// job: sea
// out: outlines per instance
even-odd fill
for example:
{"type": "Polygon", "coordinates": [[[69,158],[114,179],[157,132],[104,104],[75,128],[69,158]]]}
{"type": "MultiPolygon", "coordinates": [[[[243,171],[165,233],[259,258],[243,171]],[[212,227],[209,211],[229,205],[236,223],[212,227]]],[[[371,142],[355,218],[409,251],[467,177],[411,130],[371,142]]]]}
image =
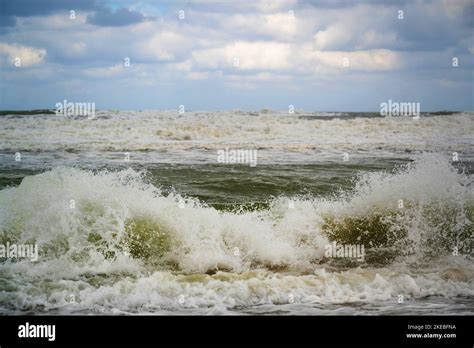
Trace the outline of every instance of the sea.
{"type": "Polygon", "coordinates": [[[98,110],[93,117],[57,114],[50,110],[0,112],[0,246],[37,245],[38,259],[0,255],[0,315],[36,314],[41,315],[114,314],[247,315],[474,315],[473,221],[474,217],[474,112],[422,113],[419,118],[358,112],[288,112],[265,109],[257,111],[228,110],[216,111],[137,110],[133,111],[98,110]]]}

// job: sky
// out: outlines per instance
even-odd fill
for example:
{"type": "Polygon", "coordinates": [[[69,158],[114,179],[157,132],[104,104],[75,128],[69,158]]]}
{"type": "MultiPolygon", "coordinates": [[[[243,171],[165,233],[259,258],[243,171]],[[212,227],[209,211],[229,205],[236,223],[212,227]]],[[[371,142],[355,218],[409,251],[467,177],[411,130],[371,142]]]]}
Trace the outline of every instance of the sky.
{"type": "Polygon", "coordinates": [[[185,1],[109,0],[0,0],[0,109],[19,110],[54,107],[57,102],[94,102],[97,109],[143,110],[148,109],[178,109],[182,104],[186,110],[261,109],[287,110],[291,104],[296,110],[315,111],[379,111],[382,102],[419,102],[421,111],[448,110],[474,110],[474,0],[349,1],[345,0],[218,0],[185,1]]]}

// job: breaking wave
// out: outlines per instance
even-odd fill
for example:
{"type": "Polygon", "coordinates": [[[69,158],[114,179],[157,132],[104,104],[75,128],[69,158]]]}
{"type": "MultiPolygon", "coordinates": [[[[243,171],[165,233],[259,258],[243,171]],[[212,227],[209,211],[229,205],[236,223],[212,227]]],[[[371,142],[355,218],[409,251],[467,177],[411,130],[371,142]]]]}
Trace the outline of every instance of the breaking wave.
{"type": "Polygon", "coordinates": [[[453,166],[446,158],[438,155],[421,155],[413,162],[392,172],[359,174],[352,189],[329,197],[279,197],[270,201],[268,209],[221,211],[195,199],[174,193],[164,195],[159,188],[147,182],[145,173],[129,169],[121,171],[91,171],[62,167],[34,176],[25,177],[19,186],[0,190],[0,243],[37,243],[40,250],[39,261],[3,259],[0,270],[0,308],[5,312],[65,308],[71,312],[86,308],[99,312],[138,312],[190,307],[210,312],[268,303],[288,303],[288,293],[307,303],[342,303],[362,301],[383,301],[394,297],[401,292],[410,296],[474,296],[471,247],[474,213],[474,196],[471,177],[453,166]],[[350,259],[330,259],[325,254],[325,247],[332,242],[365,245],[366,256],[363,262],[350,259]],[[75,299],[74,304],[68,300],[72,293],[75,299]]]}

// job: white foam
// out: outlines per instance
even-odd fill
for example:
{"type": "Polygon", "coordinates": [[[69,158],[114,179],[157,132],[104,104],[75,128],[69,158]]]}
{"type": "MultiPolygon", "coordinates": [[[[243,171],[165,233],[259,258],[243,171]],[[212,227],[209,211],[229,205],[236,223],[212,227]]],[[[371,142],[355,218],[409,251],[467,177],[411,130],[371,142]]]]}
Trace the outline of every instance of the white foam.
{"type": "Polygon", "coordinates": [[[78,151],[131,151],[167,149],[172,150],[195,148],[215,149],[224,146],[257,146],[261,148],[289,149],[293,151],[315,148],[326,150],[337,149],[370,149],[377,148],[389,150],[399,147],[415,150],[434,150],[449,149],[455,151],[464,151],[472,148],[472,135],[474,131],[474,113],[462,113],[450,115],[427,117],[423,116],[418,120],[414,120],[410,117],[376,117],[346,118],[342,115],[335,119],[314,119],[274,112],[255,116],[239,112],[226,111],[202,112],[191,112],[181,115],[174,111],[114,112],[103,111],[93,120],[53,115],[42,117],[35,115],[18,118],[0,117],[0,150],[8,151],[26,150],[31,151],[73,150],[78,151]]]}
{"type": "Polygon", "coordinates": [[[404,199],[410,212],[397,222],[408,228],[410,238],[416,242],[442,231],[427,223],[423,216],[424,209],[435,204],[452,207],[456,212],[454,222],[446,218],[454,229],[463,228],[472,223],[463,213],[463,207],[473,204],[472,178],[457,172],[445,157],[427,154],[408,167],[395,173],[362,175],[352,192],[329,199],[314,198],[299,199],[294,197],[294,208],[288,208],[289,197],[279,197],[266,211],[240,213],[220,212],[191,199],[174,194],[164,197],[157,188],[145,182],[143,174],[130,169],[118,172],[93,172],[70,168],[56,168],[51,171],[25,178],[19,186],[0,191],[0,228],[13,240],[25,242],[34,240],[40,247],[40,258],[38,263],[3,261],[1,274],[18,289],[14,293],[0,295],[0,303],[8,300],[16,308],[28,308],[41,305],[51,309],[71,306],[65,302],[69,293],[77,294],[78,301],[72,308],[91,308],[96,311],[122,310],[128,312],[197,307],[205,311],[214,306],[223,311],[233,307],[273,303],[287,303],[289,292],[307,303],[336,303],[364,301],[391,301],[400,292],[412,297],[473,295],[472,260],[463,256],[455,261],[444,258],[435,261],[437,266],[430,274],[418,274],[402,260],[396,267],[326,271],[317,264],[322,259],[324,247],[329,241],[322,229],[325,216],[362,216],[378,211],[397,209],[398,199],[404,199]],[[171,246],[163,257],[164,263],[150,263],[113,248],[116,258],[108,258],[87,239],[91,231],[98,234],[111,245],[126,234],[126,222],[131,219],[144,219],[158,225],[171,235],[171,246]],[[451,266],[460,269],[443,276],[440,272],[451,266]],[[203,275],[207,270],[228,270],[212,276],[203,275]],[[176,302],[180,293],[186,297],[185,305],[176,302]],[[178,264],[178,272],[167,268],[170,263],[178,264]],[[76,208],[70,209],[70,199],[76,200],[76,208]],[[94,286],[89,279],[98,279],[99,287],[94,286]],[[180,200],[184,200],[184,207],[180,207],[180,200]]]}

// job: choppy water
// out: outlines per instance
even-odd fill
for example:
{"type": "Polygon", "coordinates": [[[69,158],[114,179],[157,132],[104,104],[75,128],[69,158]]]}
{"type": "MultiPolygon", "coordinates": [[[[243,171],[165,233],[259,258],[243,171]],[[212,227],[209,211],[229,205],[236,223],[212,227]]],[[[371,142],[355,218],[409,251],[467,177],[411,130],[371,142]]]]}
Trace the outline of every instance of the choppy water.
{"type": "Polygon", "coordinates": [[[372,114],[304,113],[290,115],[266,110],[257,114],[235,111],[178,114],[171,111],[116,112],[100,111],[95,119],[40,114],[0,116],[0,243],[37,243],[41,249],[39,261],[0,259],[0,313],[61,313],[316,314],[474,314],[474,272],[472,254],[472,222],[474,218],[474,195],[472,180],[474,157],[474,114],[424,115],[417,121],[409,117],[376,117],[372,114]],[[366,255],[364,261],[325,258],[325,247],[333,241],[345,244],[364,244],[366,255]],[[227,149],[257,149],[258,165],[217,163],[217,150],[227,149]],[[15,152],[21,155],[21,161],[15,161],[15,152]]]}

